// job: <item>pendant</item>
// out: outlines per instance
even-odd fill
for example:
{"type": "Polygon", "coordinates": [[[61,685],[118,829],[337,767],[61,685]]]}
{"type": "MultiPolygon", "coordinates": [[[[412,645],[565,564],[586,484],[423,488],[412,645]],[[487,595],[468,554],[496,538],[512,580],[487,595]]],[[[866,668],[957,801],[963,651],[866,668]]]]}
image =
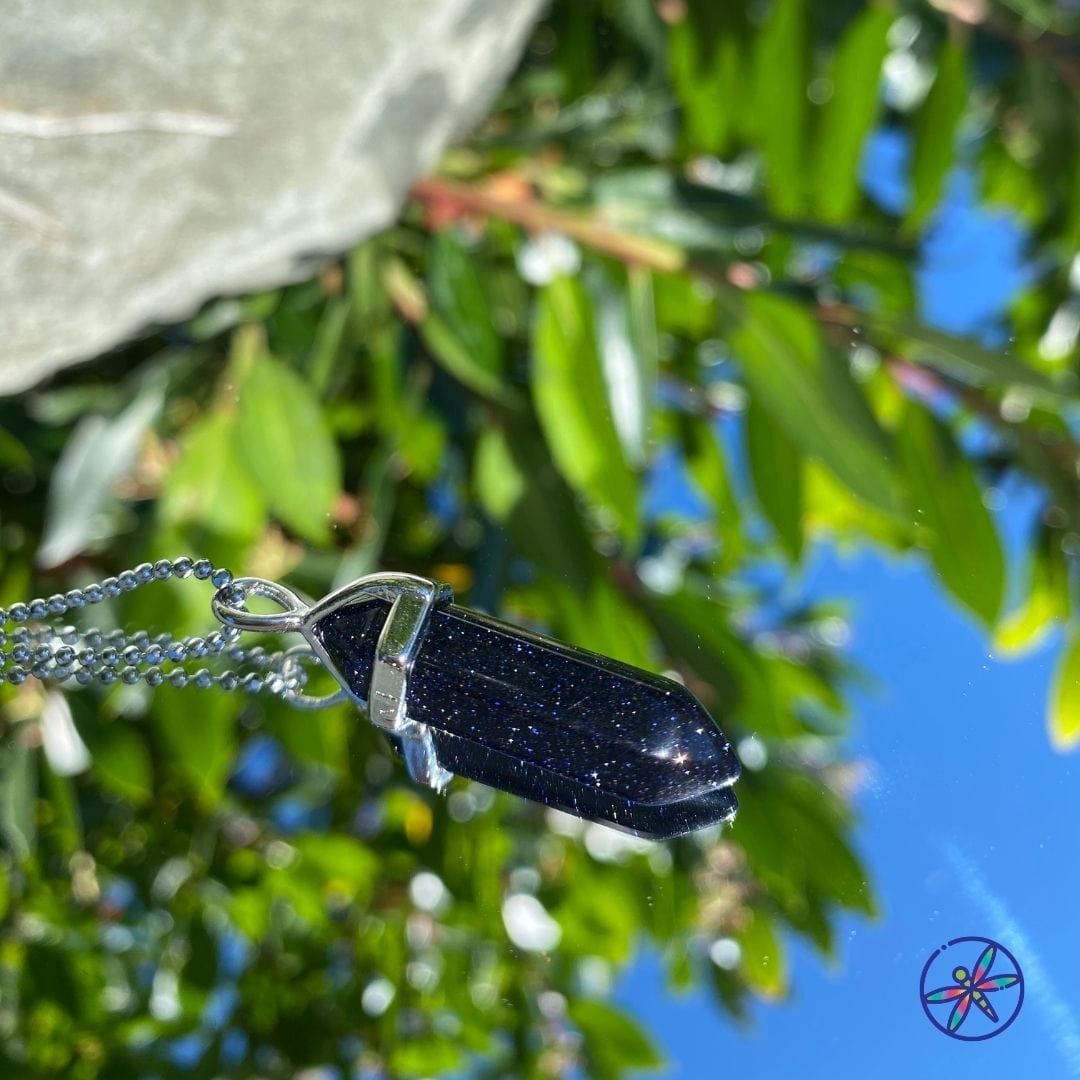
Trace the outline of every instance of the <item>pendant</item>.
{"type": "Polygon", "coordinates": [[[349,696],[390,739],[414,779],[439,790],[456,774],[579,816],[650,838],[665,839],[733,818],[738,803],[731,787],[739,775],[738,757],[704,708],[682,684],[552,640],[453,604],[450,587],[410,574],[376,574],[356,581],[310,606],[281,585],[252,578],[240,579],[214,597],[214,611],[223,622],[246,629],[299,631],[349,696]],[[233,601],[252,593],[272,599],[285,609],[272,615],[252,614],[233,601]]]}

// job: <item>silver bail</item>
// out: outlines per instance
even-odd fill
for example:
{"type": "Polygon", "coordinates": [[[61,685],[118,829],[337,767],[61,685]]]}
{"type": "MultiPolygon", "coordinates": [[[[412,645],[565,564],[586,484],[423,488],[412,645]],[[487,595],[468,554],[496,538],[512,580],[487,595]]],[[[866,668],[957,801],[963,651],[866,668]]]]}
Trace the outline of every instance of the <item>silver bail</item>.
{"type": "Polygon", "coordinates": [[[236,579],[215,594],[211,608],[221,624],[255,632],[298,632],[305,637],[310,651],[338,681],[342,688],[335,693],[318,698],[295,691],[286,698],[301,708],[317,708],[350,699],[366,711],[372,723],[399,740],[408,775],[414,780],[440,792],[454,775],[440,766],[429,727],[407,718],[407,682],[430,612],[436,604],[452,601],[453,593],[448,585],[410,574],[387,573],[364,576],[313,605],[277,582],[251,577],[236,579]],[[367,700],[358,696],[328,657],[311,629],[315,621],[341,606],[366,598],[388,600],[393,605],[378,639],[367,700]],[[248,595],[257,595],[278,604],[282,610],[266,614],[250,613],[243,604],[248,595]]]}

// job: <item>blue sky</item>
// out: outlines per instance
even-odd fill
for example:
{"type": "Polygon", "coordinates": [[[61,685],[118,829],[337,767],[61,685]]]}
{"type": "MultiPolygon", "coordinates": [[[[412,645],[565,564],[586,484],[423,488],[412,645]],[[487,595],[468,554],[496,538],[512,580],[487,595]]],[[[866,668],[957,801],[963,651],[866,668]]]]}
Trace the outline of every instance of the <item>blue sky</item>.
{"type": "MultiPolygon", "coordinates": [[[[1043,726],[1047,689],[1059,639],[1055,636],[1023,659],[1000,662],[990,656],[984,634],[945,597],[930,568],[916,558],[898,560],[867,550],[845,558],[823,545],[811,557],[800,584],[810,596],[841,597],[850,603],[853,623],[852,659],[876,677],[876,688],[853,694],[855,722],[847,751],[870,764],[872,779],[859,798],[857,842],[870,869],[883,912],[878,921],[843,920],[839,963],[831,969],[797,940],[788,940],[794,987],[789,1003],[756,1006],[750,1031],[739,1031],[702,993],[677,998],[662,992],[663,976],[657,957],[644,953],[619,988],[618,999],[648,1020],[672,1064],[671,1076],[698,1078],[725,1074],[811,1078],[977,1075],[1080,1077],[1080,994],[1074,990],[1080,933],[1074,914],[1080,888],[1080,863],[1073,808],[1078,759],[1052,751],[1043,726]],[[1026,973],[1026,999],[1016,1022],[1000,1036],[977,1044],[952,1041],[930,1026],[919,1005],[919,977],[928,955],[948,940],[962,936],[994,937],[1013,951],[1026,973]]],[[[923,319],[941,328],[999,343],[1002,310],[1026,276],[1023,230],[1007,215],[978,208],[971,176],[958,171],[923,253],[918,278],[923,319]]],[[[895,208],[904,196],[905,146],[886,131],[869,146],[864,177],[875,198],[895,208]]],[[[998,515],[1007,540],[1015,549],[1036,507],[1033,492],[1011,484],[998,515]]]]}
{"type": "Polygon", "coordinates": [[[806,584],[814,592],[851,598],[854,617],[853,658],[879,677],[876,690],[855,695],[856,728],[848,750],[873,765],[873,779],[859,800],[861,846],[884,910],[879,921],[848,919],[841,924],[839,966],[831,970],[810,950],[791,940],[794,998],[784,1005],[758,1006],[750,1032],[739,1032],[701,995],[657,998],[663,974],[655,957],[643,956],[620,991],[621,1001],[648,1016],[679,1077],[715,1076],[717,1060],[762,1077],[913,1076],[972,1075],[982,1065],[998,1076],[1080,1077],[1080,996],[1073,991],[1080,932],[1072,916],[1080,875],[1069,794],[1076,781],[1076,761],[1051,751],[1043,727],[1045,693],[1056,641],[1021,661],[997,662],[988,656],[983,635],[947,601],[931,573],[914,559],[891,563],[871,551],[845,560],[823,547],[811,561],[806,584]],[[967,935],[995,937],[1014,952],[1029,977],[1022,1015],[1004,1035],[981,1044],[954,1043],[929,1026],[918,1003],[919,976],[928,954],[949,939],[967,935]],[[1031,964],[1041,971],[1043,990],[1031,988],[1031,964]]]}

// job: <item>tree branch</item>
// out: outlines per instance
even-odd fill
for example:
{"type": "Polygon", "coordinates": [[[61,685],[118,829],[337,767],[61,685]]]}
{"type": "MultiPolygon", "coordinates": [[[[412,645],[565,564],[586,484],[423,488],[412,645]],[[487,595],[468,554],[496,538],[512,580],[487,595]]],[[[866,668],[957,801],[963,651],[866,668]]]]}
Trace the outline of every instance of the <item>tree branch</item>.
{"type": "MultiPolygon", "coordinates": [[[[595,217],[551,207],[535,197],[527,183],[467,185],[435,176],[420,181],[412,190],[412,197],[424,207],[432,228],[463,218],[492,217],[514,224],[532,233],[558,232],[590,249],[623,262],[667,274],[688,274],[707,280],[718,288],[740,292],[760,287],[761,282],[753,266],[738,261],[724,266],[696,261],[674,244],[621,232],[595,217]],[[512,195],[501,194],[501,189],[514,191],[512,195]]],[[[1002,416],[998,401],[978,389],[952,379],[929,364],[912,359],[893,356],[886,359],[888,370],[905,393],[921,395],[918,385],[948,394],[965,408],[985,418],[1004,433],[1023,440],[1048,457],[1075,483],[1080,472],[1080,445],[1067,437],[1048,445],[1036,431],[1002,416]],[[911,377],[917,371],[920,380],[911,377]]],[[[847,304],[817,303],[810,309],[824,329],[841,335],[845,343],[867,342],[869,335],[857,309],[847,304]]]]}

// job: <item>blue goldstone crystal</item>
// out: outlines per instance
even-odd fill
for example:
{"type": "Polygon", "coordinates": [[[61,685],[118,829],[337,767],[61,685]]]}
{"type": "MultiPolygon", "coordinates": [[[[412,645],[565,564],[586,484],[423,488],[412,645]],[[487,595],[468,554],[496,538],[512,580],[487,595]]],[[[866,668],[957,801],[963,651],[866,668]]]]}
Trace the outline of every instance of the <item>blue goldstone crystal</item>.
{"type": "MultiPolygon", "coordinates": [[[[611,660],[543,637],[448,603],[432,609],[406,683],[407,717],[429,726],[440,764],[452,772],[589,819],[598,820],[650,838],[671,837],[732,817],[738,804],[731,788],[740,771],[733,749],[703,707],[683,685],[611,660]]],[[[368,598],[344,605],[317,619],[310,628],[343,680],[358,697],[367,699],[378,637],[390,611],[389,602],[368,598]]]]}

